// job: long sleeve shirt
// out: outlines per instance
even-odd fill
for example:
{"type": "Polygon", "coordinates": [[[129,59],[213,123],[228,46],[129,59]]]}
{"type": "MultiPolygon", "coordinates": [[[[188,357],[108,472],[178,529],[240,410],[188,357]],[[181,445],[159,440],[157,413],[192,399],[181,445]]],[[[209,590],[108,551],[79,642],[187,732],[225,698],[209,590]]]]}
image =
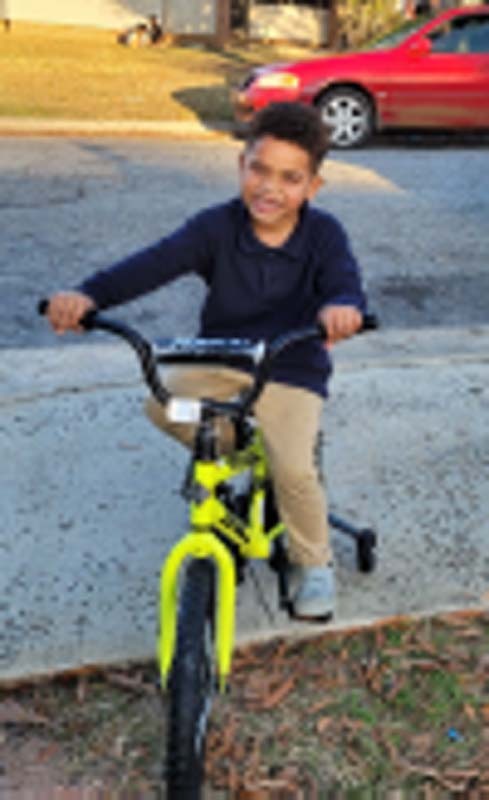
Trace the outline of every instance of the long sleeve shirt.
{"type": "MultiPolygon", "coordinates": [[[[269,341],[286,332],[315,323],[319,309],[327,305],[352,305],[364,312],[366,305],[359,270],[344,229],[331,214],[304,204],[297,225],[287,241],[281,247],[268,247],[255,236],[247,209],[239,198],[199,212],[174,232],[148,247],[85,280],[78,288],[93,299],[100,309],[106,309],[126,302],[154,290],[184,274],[195,273],[206,283],[207,293],[201,313],[199,334],[204,337],[230,337],[269,341]]],[[[327,395],[327,380],[331,371],[330,356],[320,341],[309,341],[291,347],[278,358],[272,371],[272,379],[310,390],[323,396],[327,395]]]]}

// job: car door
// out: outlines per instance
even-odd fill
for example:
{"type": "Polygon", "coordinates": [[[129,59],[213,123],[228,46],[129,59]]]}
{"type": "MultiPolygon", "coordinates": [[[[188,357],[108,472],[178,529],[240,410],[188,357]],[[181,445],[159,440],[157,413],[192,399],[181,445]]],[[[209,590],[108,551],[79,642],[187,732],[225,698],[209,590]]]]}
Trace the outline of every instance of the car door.
{"type": "Polygon", "coordinates": [[[465,14],[446,21],[429,31],[426,36],[413,39],[406,48],[401,48],[396,59],[395,72],[396,78],[389,87],[389,123],[402,126],[453,128],[472,127],[489,127],[489,14],[465,14]]]}

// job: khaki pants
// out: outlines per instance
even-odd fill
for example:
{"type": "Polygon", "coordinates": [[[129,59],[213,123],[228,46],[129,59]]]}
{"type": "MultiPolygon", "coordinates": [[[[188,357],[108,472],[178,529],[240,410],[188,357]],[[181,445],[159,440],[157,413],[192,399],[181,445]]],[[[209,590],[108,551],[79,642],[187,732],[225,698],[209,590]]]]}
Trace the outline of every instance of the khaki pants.
{"type": "MultiPolygon", "coordinates": [[[[268,457],[280,516],[288,532],[290,556],[293,562],[306,566],[324,565],[332,560],[329,539],[326,498],[314,460],[314,447],[320,427],[323,401],[318,395],[306,390],[271,381],[266,386],[255,407],[255,414],[261,428],[268,457]]],[[[229,399],[251,384],[251,379],[246,373],[228,368],[179,367],[166,369],[163,382],[174,395],[185,397],[212,397],[218,399],[229,399]]],[[[151,397],[146,404],[146,412],[154,424],[189,447],[193,444],[195,427],[169,421],[163,407],[151,397]]],[[[232,427],[224,421],[220,432],[224,451],[229,450],[232,442],[232,427]]]]}

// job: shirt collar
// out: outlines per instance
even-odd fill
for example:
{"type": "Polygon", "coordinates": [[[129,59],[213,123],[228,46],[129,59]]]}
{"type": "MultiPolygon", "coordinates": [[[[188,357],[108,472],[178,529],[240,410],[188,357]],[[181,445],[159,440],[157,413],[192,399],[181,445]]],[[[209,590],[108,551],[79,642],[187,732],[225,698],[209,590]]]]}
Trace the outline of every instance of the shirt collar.
{"type": "Polygon", "coordinates": [[[293,260],[300,260],[304,251],[304,246],[306,239],[306,231],[308,220],[309,205],[306,201],[301,208],[297,225],[285,243],[278,248],[270,247],[260,241],[256,236],[253,230],[248,210],[241,200],[239,200],[239,217],[237,243],[240,250],[246,253],[258,255],[262,255],[265,253],[275,252],[293,260]]]}

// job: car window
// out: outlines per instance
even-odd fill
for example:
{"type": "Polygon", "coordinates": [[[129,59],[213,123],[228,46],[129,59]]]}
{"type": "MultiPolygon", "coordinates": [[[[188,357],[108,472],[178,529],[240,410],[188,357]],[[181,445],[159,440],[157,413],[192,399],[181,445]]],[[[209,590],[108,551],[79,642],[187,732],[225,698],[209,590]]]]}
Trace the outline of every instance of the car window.
{"type": "Polygon", "coordinates": [[[470,29],[468,33],[469,39],[469,52],[474,53],[489,53],[489,19],[484,22],[484,23],[470,29]]]}
{"type": "Polygon", "coordinates": [[[365,49],[387,49],[401,43],[402,41],[410,36],[426,24],[426,20],[422,21],[423,22],[410,23],[404,26],[399,30],[381,37],[373,43],[365,47],[365,49]]]}
{"type": "Polygon", "coordinates": [[[460,54],[469,53],[488,52],[489,28],[489,19],[484,16],[463,16],[447,22],[430,32],[429,37],[432,43],[432,53],[456,53],[460,54]]]}

